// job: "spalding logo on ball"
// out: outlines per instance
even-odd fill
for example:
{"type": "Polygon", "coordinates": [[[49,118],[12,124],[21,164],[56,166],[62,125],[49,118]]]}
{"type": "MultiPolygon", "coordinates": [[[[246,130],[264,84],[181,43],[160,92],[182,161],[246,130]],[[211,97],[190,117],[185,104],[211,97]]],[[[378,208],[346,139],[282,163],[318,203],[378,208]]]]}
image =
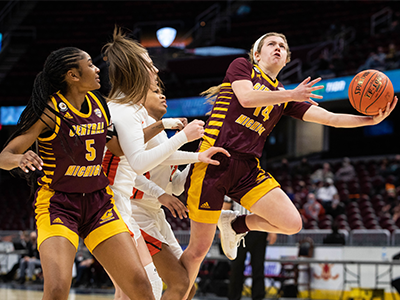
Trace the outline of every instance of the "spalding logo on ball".
{"type": "Polygon", "coordinates": [[[348,92],[349,99],[351,104],[357,111],[366,115],[376,115],[379,113],[379,109],[385,110],[388,103],[393,101],[394,97],[394,91],[393,86],[389,78],[383,73],[377,70],[366,70],[357,74],[352,80],[349,87],[348,92]]]}

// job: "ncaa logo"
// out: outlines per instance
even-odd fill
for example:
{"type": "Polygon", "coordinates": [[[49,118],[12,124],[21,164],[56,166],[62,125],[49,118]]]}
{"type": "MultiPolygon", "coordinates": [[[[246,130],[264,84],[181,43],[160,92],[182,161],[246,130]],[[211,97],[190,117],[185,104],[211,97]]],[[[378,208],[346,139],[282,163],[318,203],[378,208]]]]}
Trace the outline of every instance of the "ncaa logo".
{"type": "Polygon", "coordinates": [[[94,112],[100,119],[102,116],[102,114],[100,109],[98,108],[97,107],[94,111],[94,112]]]}
{"type": "Polygon", "coordinates": [[[260,74],[261,73],[259,69],[256,67],[254,67],[255,72],[256,72],[260,74]]]}
{"type": "Polygon", "coordinates": [[[59,108],[61,112],[66,112],[68,110],[68,106],[63,102],[60,102],[58,105],[59,108]]]}

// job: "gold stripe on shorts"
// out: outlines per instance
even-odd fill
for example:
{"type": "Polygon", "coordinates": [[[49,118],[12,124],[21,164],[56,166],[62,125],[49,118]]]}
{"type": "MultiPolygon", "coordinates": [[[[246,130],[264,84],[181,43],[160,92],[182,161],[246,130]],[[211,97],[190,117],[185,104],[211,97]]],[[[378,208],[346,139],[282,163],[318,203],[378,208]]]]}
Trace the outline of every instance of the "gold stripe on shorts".
{"type": "Polygon", "coordinates": [[[112,196],[110,200],[113,205],[114,212],[117,214],[118,218],[117,220],[107,223],[101,226],[90,232],[84,240],[85,244],[91,253],[101,242],[102,242],[111,237],[123,232],[128,232],[127,227],[122,218],[115,204],[114,195],[112,191],[108,185],[106,189],[108,195],[112,196]]]}
{"type": "Polygon", "coordinates": [[[271,175],[271,178],[266,179],[266,180],[248,192],[241,198],[240,203],[241,205],[250,211],[251,206],[255,203],[262,197],[266,194],[273,189],[277,187],[280,187],[280,185],[271,175]]]}
{"type": "Polygon", "coordinates": [[[38,249],[40,249],[40,245],[48,238],[58,236],[63,237],[67,239],[73,244],[76,249],[78,249],[79,241],[79,236],[69,228],[61,224],[55,224],[51,225],[50,214],[49,210],[51,197],[55,194],[55,191],[51,189],[46,185],[43,185],[38,192],[36,200],[36,207],[35,211],[36,215],[36,220],[38,232],[38,249]]]}
{"type": "Polygon", "coordinates": [[[190,219],[197,222],[203,223],[216,224],[219,218],[221,211],[213,211],[199,208],[203,181],[207,170],[208,164],[200,162],[194,165],[192,174],[190,180],[190,186],[188,192],[188,197],[187,201],[189,212],[190,219]]]}

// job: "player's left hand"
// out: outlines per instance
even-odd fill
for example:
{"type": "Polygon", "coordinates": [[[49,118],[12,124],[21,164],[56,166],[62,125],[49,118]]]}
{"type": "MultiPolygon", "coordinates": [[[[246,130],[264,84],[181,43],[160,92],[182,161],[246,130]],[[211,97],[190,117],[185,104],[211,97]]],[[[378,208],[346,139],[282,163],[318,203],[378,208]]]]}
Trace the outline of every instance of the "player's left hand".
{"type": "Polygon", "coordinates": [[[384,112],[382,109],[380,109],[378,114],[374,116],[373,117],[374,124],[377,124],[381,122],[387,117],[390,115],[390,114],[394,109],[398,101],[398,97],[396,96],[395,96],[392,102],[388,102],[384,112]]]}
{"type": "Polygon", "coordinates": [[[173,196],[166,193],[163,193],[158,199],[159,202],[170,210],[171,213],[175,219],[178,215],[180,219],[187,218],[187,212],[190,212],[189,211],[185,205],[177,198],[173,196]]]}
{"type": "Polygon", "coordinates": [[[212,156],[217,153],[222,153],[229,157],[231,156],[228,151],[223,148],[219,147],[210,147],[210,148],[204,151],[199,153],[199,157],[200,162],[203,162],[209,164],[215,165],[219,165],[221,163],[217,160],[215,160],[211,159],[212,156]]]}

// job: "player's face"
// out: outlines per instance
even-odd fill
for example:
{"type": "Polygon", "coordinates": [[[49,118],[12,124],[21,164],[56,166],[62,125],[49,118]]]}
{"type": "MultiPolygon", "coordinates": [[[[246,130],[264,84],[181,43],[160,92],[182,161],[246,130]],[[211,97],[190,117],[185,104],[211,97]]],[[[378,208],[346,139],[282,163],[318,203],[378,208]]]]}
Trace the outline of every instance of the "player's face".
{"type": "Polygon", "coordinates": [[[158,86],[151,86],[153,87],[148,90],[146,101],[144,105],[150,116],[151,116],[157,120],[161,119],[163,115],[167,112],[167,106],[165,94],[164,96],[161,92],[161,91],[158,86]]]}
{"type": "Polygon", "coordinates": [[[286,65],[287,57],[287,45],[284,40],[280,37],[276,36],[270,36],[265,38],[260,53],[256,52],[256,57],[259,61],[258,63],[260,67],[264,66],[268,69],[270,68],[279,69],[279,71],[286,65]]]}
{"type": "Polygon", "coordinates": [[[157,75],[159,71],[148,54],[149,53],[144,53],[143,56],[147,62],[149,62],[152,66],[152,70],[149,70],[149,71],[151,78],[152,81],[151,82],[152,85],[156,85],[157,83],[157,75]]]}
{"type": "Polygon", "coordinates": [[[75,69],[74,74],[78,76],[79,80],[80,89],[82,90],[89,91],[99,89],[101,85],[100,84],[100,79],[99,75],[100,69],[96,67],[93,63],[91,58],[88,53],[84,52],[83,53],[84,58],[83,59],[79,61],[80,68],[79,73],[77,69],[76,71],[75,69]]]}

